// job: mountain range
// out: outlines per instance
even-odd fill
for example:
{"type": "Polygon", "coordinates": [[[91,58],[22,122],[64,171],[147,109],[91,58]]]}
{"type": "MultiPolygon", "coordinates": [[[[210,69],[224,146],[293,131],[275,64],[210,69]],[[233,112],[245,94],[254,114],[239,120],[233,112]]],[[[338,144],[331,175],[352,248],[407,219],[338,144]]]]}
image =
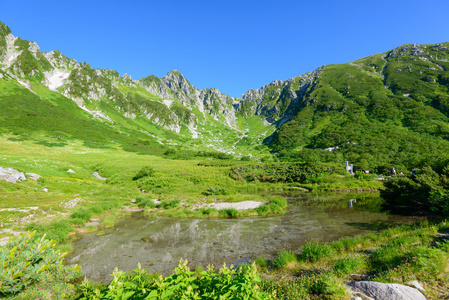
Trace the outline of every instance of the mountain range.
{"type": "Polygon", "coordinates": [[[330,161],[348,159],[359,169],[368,169],[379,172],[394,164],[408,167],[429,164],[448,159],[449,114],[449,43],[430,45],[406,44],[384,53],[375,54],[346,64],[322,66],[313,71],[284,81],[276,80],[256,90],[250,89],[240,98],[229,97],[215,88],[199,90],[178,71],[171,71],[161,78],[152,75],[136,80],[125,74],[121,76],[114,70],[92,68],[89,64],[66,57],[58,51],[42,52],[37,44],[14,36],[6,24],[0,23],[0,134],[7,135],[12,139],[30,139],[47,146],[65,146],[69,140],[79,140],[92,147],[113,147],[118,145],[128,150],[157,154],[196,151],[218,151],[239,157],[250,156],[272,160],[280,159],[330,161]]]}

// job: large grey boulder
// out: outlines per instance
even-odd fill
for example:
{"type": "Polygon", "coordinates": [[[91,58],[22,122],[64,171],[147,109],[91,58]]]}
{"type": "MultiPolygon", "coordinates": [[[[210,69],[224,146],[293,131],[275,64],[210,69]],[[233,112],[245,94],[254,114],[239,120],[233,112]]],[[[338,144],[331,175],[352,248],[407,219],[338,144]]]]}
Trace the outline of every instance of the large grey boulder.
{"type": "Polygon", "coordinates": [[[357,292],[362,293],[376,300],[426,300],[426,298],[421,292],[414,288],[400,284],[396,284],[382,283],[370,281],[360,281],[356,282],[352,282],[347,284],[353,291],[357,292]]]}
{"type": "Polygon", "coordinates": [[[8,182],[16,183],[18,181],[26,180],[26,178],[23,172],[18,172],[18,171],[11,168],[4,168],[0,167],[0,180],[4,180],[8,182]]]}

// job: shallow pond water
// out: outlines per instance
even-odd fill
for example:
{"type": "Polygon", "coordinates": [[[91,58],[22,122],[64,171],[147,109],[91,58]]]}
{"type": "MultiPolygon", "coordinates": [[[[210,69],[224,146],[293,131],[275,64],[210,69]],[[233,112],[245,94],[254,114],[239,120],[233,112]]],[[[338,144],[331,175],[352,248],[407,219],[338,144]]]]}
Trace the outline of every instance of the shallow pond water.
{"type": "Polygon", "coordinates": [[[227,219],[220,218],[202,219],[184,219],[164,217],[147,217],[142,213],[135,213],[122,219],[112,228],[105,230],[106,235],[98,236],[94,233],[80,235],[80,239],[73,243],[74,251],[67,259],[67,263],[76,263],[82,266],[84,275],[97,282],[107,282],[111,279],[110,275],[116,266],[120,270],[131,270],[136,268],[139,262],[143,267],[153,272],[158,271],[165,275],[170,274],[177,265],[181,257],[188,260],[191,269],[201,265],[205,269],[209,263],[217,267],[246,260],[253,260],[261,256],[271,259],[281,250],[297,251],[299,247],[309,241],[330,241],[346,236],[352,236],[377,231],[393,224],[413,223],[417,218],[392,215],[379,212],[379,199],[377,195],[360,196],[341,194],[322,202],[322,196],[306,196],[302,195],[289,198],[289,209],[285,215],[268,215],[270,216],[227,219]],[[356,197],[356,201],[351,208],[348,201],[356,197]]]}

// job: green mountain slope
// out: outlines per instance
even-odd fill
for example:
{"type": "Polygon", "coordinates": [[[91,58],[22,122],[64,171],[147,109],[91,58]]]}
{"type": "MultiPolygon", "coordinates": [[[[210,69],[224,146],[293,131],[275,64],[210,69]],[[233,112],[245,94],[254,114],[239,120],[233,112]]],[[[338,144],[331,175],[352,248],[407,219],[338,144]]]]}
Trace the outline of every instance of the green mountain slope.
{"type": "Polygon", "coordinates": [[[395,165],[405,168],[436,163],[447,159],[449,130],[448,116],[449,104],[448,43],[433,45],[403,45],[388,52],[374,55],[346,64],[323,66],[312,72],[284,81],[277,80],[256,90],[250,90],[239,99],[222,94],[215,88],[199,90],[176,69],[160,79],[153,75],[136,80],[127,75],[120,76],[115,70],[94,69],[89,65],[66,57],[58,51],[41,52],[37,44],[14,37],[6,24],[0,24],[0,133],[20,133],[23,139],[27,135],[36,137],[55,136],[82,140],[88,145],[119,145],[126,149],[159,153],[168,150],[207,151],[214,150],[238,156],[267,156],[269,150],[278,155],[273,160],[303,160],[305,156],[327,162],[348,159],[357,169],[382,172],[395,165]]]}
{"type": "MultiPolygon", "coordinates": [[[[386,53],[375,55],[346,64],[325,66],[316,71],[313,78],[308,81],[304,88],[291,89],[292,82],[304,80],[301,76],[278,86],[279,96],[269,102],[274,106],[265,108],[267,118],[277,114],[279,129],[267,140],[274,150],[298,150],[306,148],[315,149],[318,154],[325,148],[335,154],[339,153],[352,162],[360,169],[382,171],[394,164],[410,167],[415,164],[422,165],[447,159],[448,143],[448,112],[447,108],[448,90],[448,43],[435,45],[404,45],[386,53]],[[281,97],[286,90],[291,90],[297,97],[281,97]]],[[[267,89],[264,97],[273,91],[272,87],[267,89]]]]}

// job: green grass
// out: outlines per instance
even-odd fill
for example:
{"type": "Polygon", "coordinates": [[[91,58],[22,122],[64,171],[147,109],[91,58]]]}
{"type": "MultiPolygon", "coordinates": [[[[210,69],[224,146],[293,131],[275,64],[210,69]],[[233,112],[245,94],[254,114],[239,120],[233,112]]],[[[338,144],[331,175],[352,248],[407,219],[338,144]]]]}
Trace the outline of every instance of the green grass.
{"type": "Polygon", "coordinates": [[[367,276],[372,280],[381,282],[406,284],[410,281],[417,280],[426,286],[425,296],[432,299],[439,299],[439,293],[449,286],[449,242],[440,239],[439,233],[448,232],[449,226],[447,222],[433,224],[425,223],[399,226],[366,236],[348,237],[329,243],[309,243],[293,252],[281,251],[271,263],[271,269],[264,271],[266,280],[261,284],[263,291],[275,291],[286,299],[317,299],[339,299],[347,296],[343,283],[354,280],[354,276],[360,280],[367,276]]]}

